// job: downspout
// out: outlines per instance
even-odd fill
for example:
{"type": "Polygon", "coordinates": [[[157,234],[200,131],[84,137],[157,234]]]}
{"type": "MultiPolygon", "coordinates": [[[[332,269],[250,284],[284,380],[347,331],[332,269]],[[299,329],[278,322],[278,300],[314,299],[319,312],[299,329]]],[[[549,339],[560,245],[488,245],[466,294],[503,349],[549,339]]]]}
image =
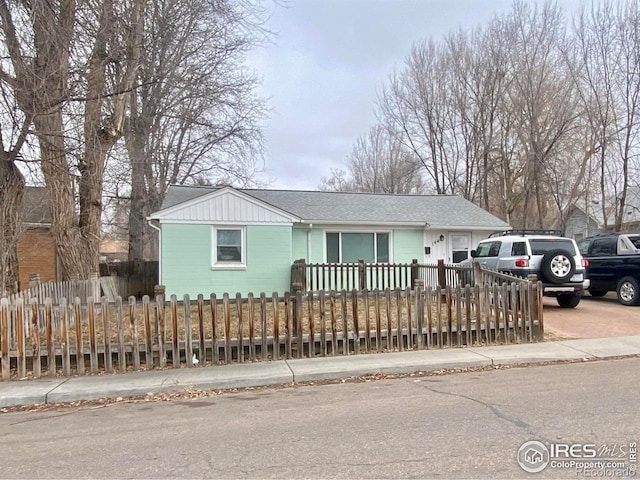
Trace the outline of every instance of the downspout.
{"type": "Polygon", "coordinates": [[[162,243],[161,229],[152,223],[153,218],[147,218],[148,223],[150,227],[151,227],[158,232],[158,266],[159,270],[158,275],[158,284],[163,286],[162,273],[162,261],[161,263],[162,248],[161,241],[162,243]]]}
{"type": "Polygon", "coordinates": [[[311,231],[313,227],[313,223],[310,223],[308,228],[307,235],[307,263],[311,263],[311,231]]]}

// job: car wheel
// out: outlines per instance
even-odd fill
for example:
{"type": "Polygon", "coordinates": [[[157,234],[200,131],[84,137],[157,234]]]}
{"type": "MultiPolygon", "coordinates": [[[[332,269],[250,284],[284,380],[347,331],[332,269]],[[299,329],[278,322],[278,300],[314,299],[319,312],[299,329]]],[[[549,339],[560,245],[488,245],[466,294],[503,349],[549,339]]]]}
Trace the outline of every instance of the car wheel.
{"type": "Polygon", "coordinates": [[[582,296],[581,294],[561,294],[556,297],[557,302],[561,308],[575,308],[579,303],[582,296]]]}
{"type": "Polygon", "coordinates": [[[617,288],[617,294],[619,302],[624,305],[631,306],[640,304],[640,289],[637,280],[631,277],[624,277],[619,281],[617,288]]]}
{"type": "Polygon", "coordinates": [[[575,262],[573,256],[565,250],[553,250],[546,253],[542,259],[541,269],[545,279],[550,283],[559,284],[567,282],[573,275],[575,271],[575,262]]]}
{"type": "Polygon", "coordinates": [[[590,296],[595,297],[602,297],[606,295],[608,293],[607,290],[589,290],[590,296]]]}

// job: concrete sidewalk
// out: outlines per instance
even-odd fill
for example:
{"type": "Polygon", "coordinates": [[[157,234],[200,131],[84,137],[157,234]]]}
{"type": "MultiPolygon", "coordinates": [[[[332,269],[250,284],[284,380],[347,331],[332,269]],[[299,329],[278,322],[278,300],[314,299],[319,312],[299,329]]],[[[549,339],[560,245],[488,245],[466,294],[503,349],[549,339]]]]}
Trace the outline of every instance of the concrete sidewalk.
{"type": "Polygon", "coordinates": [[[443,349],[319,358],[286,360],[269,362],[161,370],[120,374],[81,376],[71,378],[0,382],[0,407],[49,403],[56,403],[185,391],[190,389],[211,390],[261,386],[318,380],[347,378],[376,373],[389,374],[436,371],[444,369],[521,364],[587,359],[601,359],[623,356],[640,355],[640,336],[628,336],[497,346],[443,349]]]}

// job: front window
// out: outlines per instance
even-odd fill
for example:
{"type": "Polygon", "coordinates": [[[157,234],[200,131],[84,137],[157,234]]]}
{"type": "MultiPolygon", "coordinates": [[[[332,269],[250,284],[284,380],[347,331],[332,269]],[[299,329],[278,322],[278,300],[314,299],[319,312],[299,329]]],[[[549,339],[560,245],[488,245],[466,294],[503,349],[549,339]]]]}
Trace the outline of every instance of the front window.
{"type": "Polygon", "coordinates": [[[487,242],[479,244],[476,250],[476,258],[491,257],[497,257],[499,253],[501,245],[501,241],[493,241],[491,242],[487,242]]]}
{"type": "Polygon", "coordinates": [[[525,242],[514,242],[512,246],[511,255],[514,256],[523,256],[527,255],[527,251],[526,244],[525,242]]]}
{"type": "Polygon", "coordinates": [[[458,263],[468,258],[469,254],[470,236],[466,234],[452,234],[450,238],[451,238],[452,258],[453,263],[458,263]]]}
{"type": "Polygon", "coordinates": [[[388,263],[390,247],[389,242],[389,233],[383,232],[326,232],[326,258],[328,263],[355,263],[362,259],[367,263],[388,263]]]}
{"type": "Polygon", "coordinates": [[[219,227],[214,229],[214,244],[213,248],[214,266],[238,266],[244,264],[244,228],[235,228],[219,227]]]}

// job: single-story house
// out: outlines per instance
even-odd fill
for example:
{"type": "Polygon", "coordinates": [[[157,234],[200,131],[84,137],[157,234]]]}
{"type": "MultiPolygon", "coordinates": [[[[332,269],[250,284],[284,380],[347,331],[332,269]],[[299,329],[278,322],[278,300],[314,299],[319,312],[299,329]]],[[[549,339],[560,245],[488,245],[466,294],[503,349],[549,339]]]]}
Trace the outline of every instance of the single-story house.
{"type": "Polygon", "coordinates": [[[26,186],[21,207],[22,230],[18,238],[17,249],[19,272],[19,287],[21,291],[29,287],[30,275],[38,274],[40,282],[53,281],[59,281],[61,271],[54,238],[51,229],[51,218],[47,193],[45,187],[26,186]]]}
{"type": "Polygon", "coordinates": [[[596,208],[600,205],[593,205],[593,208],[588,208],[584,205],[572,204],[565,210],[565,222],[564,226],[558,221],[554,227],[562,231],[565,236],[578,240],[593,235],[604,232],[602,213],[596,208]]]}
{"type": "MultiPolygon", "coordinates": [[[[564,231],[566,236],[579,240],[583,238],[605,232],[614,230],[613,224],[615,223],[613,206],[607,207],[607,225],[606,229],[601,204],[593,203],[588,205],[583,202],[580,204],[576,203],[569,206],[565,212],[565,222],[564,227],[558,223],[556,227],[564,231]]],[[[640,187],[628,187],[620,231],[631,232],[635,232],[640,231],[640,187]]]]}
{"type": "Polygon", "coordinates": [[[290,287],[291,263],[300,258],[309,263],[352,263],[361,259],[369,263],[408,263],[415,259],[422,263],[436,263],[439,258],[449,263],[466,259],[479,240],[487,237],[491,232],[511,229],[509,225],[471,202],[457,195],[402,195],[251,189],[237,189],[228,187],[169,186],[162,209],[150,215],[149,221],[159,232],[159,282],[166,287],[166,294],[185,295],[235,293],[286,292],[290,287]]]}
{"type": "Polygon", "coordinates": [[[128,261],[128,241],[126,240],[115,238],[102,238],[100,244],[100,263],[116,263],[128,261]]]}

